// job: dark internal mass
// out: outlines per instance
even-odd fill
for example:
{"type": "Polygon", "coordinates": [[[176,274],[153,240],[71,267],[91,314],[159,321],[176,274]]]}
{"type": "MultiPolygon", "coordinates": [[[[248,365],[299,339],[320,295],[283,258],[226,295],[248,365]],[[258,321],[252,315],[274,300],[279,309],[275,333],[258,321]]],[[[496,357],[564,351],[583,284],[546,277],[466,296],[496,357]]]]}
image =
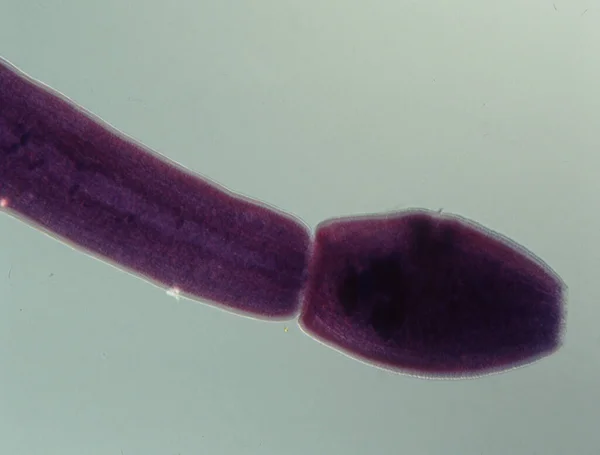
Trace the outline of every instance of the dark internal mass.
{"type": "Polygon", "coordinates": [[[183,294],[246,313],[265,318],[289,318],[295,315],[299,306],[299,295],[305,283],[307,255],[310,239],[308,229],[298,220],[232,194],[198,176],[185,171],[115,131],[50,90],[42,88],[0,60],[0,197],[5,208],[73,244],[86,249],[138,274],[168,287],[175,287],[183,294]]]}
{"type": "Polygon", "coordinates": [[[506,369],[535,360],[556,350],[560,344],[563,315],[563,286],[558,277],[521,249],[467,222],[426,212],[409,212],[386,220],[337,220],[318,228],[310,272],[311,279],[306,292],[300,322],[308,333],[352,355],[394,369],[429,375],[468,376],[506,369]]]}
{"type": "Polygon", "coordinates": [[[407,284],[403,280],[404,274],[399,258],[390,257],[374,258],[366,270],[358,271],[351,269],[346,272],[345,277],[340,282],[337,288],[337,297],[346,316],[360,318],[372,327],[381,339],[388,340],[401,328],[407,316],[408,306],[407,284]]]}

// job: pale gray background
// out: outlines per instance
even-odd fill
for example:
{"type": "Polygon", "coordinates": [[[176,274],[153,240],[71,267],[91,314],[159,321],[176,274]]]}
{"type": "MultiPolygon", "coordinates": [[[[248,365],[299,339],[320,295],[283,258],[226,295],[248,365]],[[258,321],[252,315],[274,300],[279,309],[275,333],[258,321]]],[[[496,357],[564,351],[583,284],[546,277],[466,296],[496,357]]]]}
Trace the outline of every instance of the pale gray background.
{"type": "Polygon", "coordinates": [[[560,352],[528,368],[473,381],[429,381],[383,372],[347,358],[304,335],[293,322],[274,324],[244,319],[193,301],[177,301],[156,287],[64,245],[6,215],[0,214],[0,453],[36,455],[340,454],[583,455],[600,453],[600,218],[599,214],[600,118],[600,5],[592,0],[424,1],[296,1],[0,0],[0,55],[154,149],[236,191],[269,202],[302,218],[311,226],[328,217],[416,207],[439,208],[475,219],[527,246],[554,268],[570,286],[567,344],[560,352]]]}

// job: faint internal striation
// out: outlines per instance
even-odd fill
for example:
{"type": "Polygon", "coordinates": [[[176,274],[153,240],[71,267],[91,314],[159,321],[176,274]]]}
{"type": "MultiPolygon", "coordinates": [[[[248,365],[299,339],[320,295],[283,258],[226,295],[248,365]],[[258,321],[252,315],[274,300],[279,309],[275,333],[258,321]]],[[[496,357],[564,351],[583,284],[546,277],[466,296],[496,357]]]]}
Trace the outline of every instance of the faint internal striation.
{"type": "Polygon", "coordinates": [[[61,96],[37,84],[0,59],[0,207],[62,239],[179,293],[260,318],[280,319],[294,317],[302,305],[299,323],[307,333],[350,355],[383,367],[425,376],[474,376],[529,363],[553,352],[560,346],[564,316],[564,285],[550,269],[520,247],[466,220],[424,211],[413,211],[392,215],[327,221],[318,226],[312,249],[309,231],[299,220],[242,197],[185,170],[122,135],[61,96]]]}
{"type": "Polygon", "coordinates": [[[507,369],[536,360],[555,351],[560,346],[563,323],[563,285],[559,278],[539,261],[517,246],[473,224],[457,218],[421,211],[412,211],[392,216],[327,221],[318,227],[300,323],[307,333],[350,355],[386,368],[424,376],[474,376],[507,369]]]}
{"type": "Polygon", "coordinates": [[[179,167],[122,135],[59,95],[42,87],[0,60],[0,196],[4,208],[71,243],[84,248],[134,272],[180,292],[259,317],[276,318],[291,317],[297,313],[300,292],[304,285],[310,233],[301,222],[258,203],[249,201],[179,167]]]}

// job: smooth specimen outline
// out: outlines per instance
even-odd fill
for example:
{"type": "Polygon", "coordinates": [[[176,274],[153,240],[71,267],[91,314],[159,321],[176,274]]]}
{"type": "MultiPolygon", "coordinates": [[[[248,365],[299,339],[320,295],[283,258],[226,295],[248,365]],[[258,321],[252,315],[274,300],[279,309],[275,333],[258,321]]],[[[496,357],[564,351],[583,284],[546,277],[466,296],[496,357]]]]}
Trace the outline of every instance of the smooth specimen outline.
{"type": "Polygon", "coordinates": [[[532,363],[555,352],[564,343],[566,285],[549,266],[519,244],[461,216],[418,209],[325,220],[313,231],[299,218],[267,204],[236,193],[149,148],[0,57],[0,209],[65,244],[176,294],[244,316],[269,321],[297,319],[302,331],[319,342],[361,362],[395,372],[430,378],[472,378],[509,370],[532,363]]]}

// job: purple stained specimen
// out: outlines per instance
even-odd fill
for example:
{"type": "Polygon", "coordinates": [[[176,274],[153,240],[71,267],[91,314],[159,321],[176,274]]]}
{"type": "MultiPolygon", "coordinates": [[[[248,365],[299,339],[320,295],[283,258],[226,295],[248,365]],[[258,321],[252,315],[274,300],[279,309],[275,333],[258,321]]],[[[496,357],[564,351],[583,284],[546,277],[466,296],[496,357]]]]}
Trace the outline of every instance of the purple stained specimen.
{"type": "Polygon", "coordinates": [[[205,179],[190,173],[118,132],[59,94],[41,86],[7,63],[0,60],[0,206],[35,226],[154,282],[188,296],[197,297],[237,312],[262,318],[282,319],[294,316],[299,309],[299,296],[305,282],[307,257],[311,239],[309,229],[300,221],[261,204],[236,195],[205,179]]]}
{"type": "Polygon", "coordinates": [[[548,267],[516,245],[464,219],[432,212],[413,210],[398,214],[327,221],[318,226],[309,269],[309,278],[299,321],[305,332],[328,345],[356,358],[388,369],[428,377],[470,377],[508,369],[532,362],[555,351],[561,344],[564,316],[563,310],[564,284],[548,267]]]}
{"type": "Polygon", "coordinates": [[[318,226],[314,241],[303,222],[258,202],[239,196],[200,176],[191,173],[117,131],[61,95],[40,85],[0,58],[0,207],[63,240],[183,295],[194,297],[239,313],[267,319],[290,319],[301,309],[299,324],[309,335],[352,356],[385,368],[427,376],[474,376],[529,363],[554,351],[561,345],[565,285],[548,267],[518,246],[464,219],[423,211],[327,221],[318,226]]]}

